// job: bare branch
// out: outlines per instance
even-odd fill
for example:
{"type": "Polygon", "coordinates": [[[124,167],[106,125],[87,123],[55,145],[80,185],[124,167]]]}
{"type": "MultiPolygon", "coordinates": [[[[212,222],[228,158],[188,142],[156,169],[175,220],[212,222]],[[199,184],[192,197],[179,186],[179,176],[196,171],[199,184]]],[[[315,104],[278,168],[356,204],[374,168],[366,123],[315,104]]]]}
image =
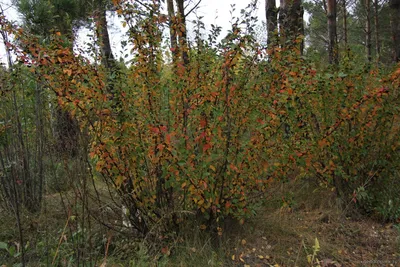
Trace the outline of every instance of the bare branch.
{"type": "Polygon", "coordinates": [[[185,18],[186,17],[197,8],[202,1],[203,0],[199,0],[195,6],[188,12],[185,14],[185,18]]]}

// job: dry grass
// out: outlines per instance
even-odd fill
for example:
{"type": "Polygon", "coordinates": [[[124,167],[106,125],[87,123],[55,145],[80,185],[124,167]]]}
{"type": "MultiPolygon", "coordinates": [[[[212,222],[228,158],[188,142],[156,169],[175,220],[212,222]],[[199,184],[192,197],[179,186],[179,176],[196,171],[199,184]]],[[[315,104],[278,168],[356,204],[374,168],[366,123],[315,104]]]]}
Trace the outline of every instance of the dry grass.
{"type": "MultiPolygon", "coordinates": [[[[323,190],[317,187],[313,188],[303,182],[293,182],[289,184],[276,186],[270,189],[271,195],[266,204],[257,217],[249,223],[255,231],[245,233],[246,242],[237,248],[236,254],[242,256],[233,263],[238,265],[245,264],[252,266],[267,266],[277,264],[281,266],[310,266],[306,255],[312,255],[316,237],[318,240],[320,249],[315,258],[322,262],[320,266],[362,266],[376,261],[377,266],[398,266],[400,262],[399,232],[395,228],[393,224],[382,224],[364,217],[356,212],[350,204],[345,212],[338,209],[333,192],[329,189],[323,190]],[[292,207],[279,207],[278,202],[290,191],[293,202],[292,207]]],[[[316,259],[313,266],[317,266],[316,259]]]]}
{"type": "MultiPolygon", "coordinates": [[[[358,214],[351,203],[345,212],[338,208],[334,192],[329,189],[322,189],[305,181],[293,181],[285,184],[276,184],[270,188],[264,206],[258,210],[258,215],[242,226],[234,222],[226,223],[223,237],[216,241],[206,232],[192,226],[182,229],[179,237],[167,246],[167,253],[147,250],[145,245],[132,238],[132,233],[120,234],[111,232],[95,220],[91,220],[90,239],[92,243],[91,247],[85,242],[81,256],[92,259],[92,263],[98,266],[104,262],[109,266],[262,266],[311,266],[307,260],[307,256],[313,253],[316,237],[319,242],[320,250],[316,254],[313,266],[317,266],[317,260],[331,263],[320,266],[364,266],[374,262],[376,266],[400,266],[400,247],[399,232],[393,224],[383,224],[358,214]],[[107,241],[108,245],[107,258],[105,251],[107,241]],[[112,236],[108,243],[107,238],[112,236]]],[[[64,205],[74,210],[79,215],[80,202],[75,202],[75,195],[72,191],[65,194],[63,205],[59,194],[48,195],[45,201],[46,205],[44,211],[38,215],[23,214],[23,226],[26,240],[30,243],[26,257],[30,262],[29,266],[41,266],[47,261],[51,261],[63,228],[68,216],[64,205]],[[43,255],[47,250],[49,255],[43,255]]],[[[77,221],[83,218],[76,218],[69,228],[60,250],[60,256],[68,266],[68,257],[82,244],[71,239],[76,229],[77,221]]],[[[15,222],[12,216],[2,216],[2,223],[0,227],[0,240],[9,242],[18,240],[15,222]]],[[[105,214],[93,199],[89,201],[91,213],[113,222],[118,214],[105,214]]],[[[98,186],[103,205],[111,202],[105,186],[98,186]]],[[[7,259],[0,251],[0,264],[9,264],[19,260],[7,259]]]]}

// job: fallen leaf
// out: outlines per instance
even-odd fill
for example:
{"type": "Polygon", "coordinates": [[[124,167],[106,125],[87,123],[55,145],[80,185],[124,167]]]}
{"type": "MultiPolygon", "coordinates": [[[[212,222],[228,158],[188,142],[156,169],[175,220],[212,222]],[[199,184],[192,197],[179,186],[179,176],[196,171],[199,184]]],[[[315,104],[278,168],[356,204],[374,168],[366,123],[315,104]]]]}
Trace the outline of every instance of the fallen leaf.
{"type": "Polygon", "coordinates": [[[168,247],[164,247],[161,249],[161,253],[168,256],[170,255],[170,249],[169,251],[168,247]]]}

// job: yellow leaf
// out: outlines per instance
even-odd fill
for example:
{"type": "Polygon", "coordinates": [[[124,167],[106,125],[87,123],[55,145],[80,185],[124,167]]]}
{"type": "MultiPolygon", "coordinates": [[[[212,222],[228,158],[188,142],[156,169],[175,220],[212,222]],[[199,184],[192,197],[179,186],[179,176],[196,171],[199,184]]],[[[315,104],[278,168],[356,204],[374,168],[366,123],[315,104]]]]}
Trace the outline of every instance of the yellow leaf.
{"type": "Polygon", "coordinates": [[[204,203],[204,199],[201,199],[196,203],[200,206],[202,206],[204,203]]]}
{"type": "Polygon", "coordinates": [[[235,259],[235,255],[234,256],[233,254],[231,258],[233,262],[235,259]]]}
{"type": "Polygon", "coordinates": [[[64,68],[63,73],[68,75],[69,76],[73,75],[72,74],[72,70],[70,69],[65,69],[64,68]]]}
{"type": "Polygon", "coordinates": [[[317,238],[315,238],[315,243],[313,247],[315,252],[319,252],[320,251],[320,247],[319,242],[317,238]]]}
{"type": "Polygon", "coordinates": [[[244,255],[241,254],[239,258],[240,261],[244,263],[245,262],[243,258],[241,257],[244,255]]]}
{"type": "Polygon", "coordinates": [[[124,20],[122,24],[123,28],[125,28],[127,24],[126,21],[125,22],[124,20]]]}
{"type": "Polygon", "coordinates": [[[242,239],[241,242],[242,245],[245,245],[247,243],[245,239],[242,239]]]}
{"type": "Polygon", "coordinates": [[[257,257],[260,259],[264,259],[264,256],[260,255],[257,257]]]}
{"type": "Polygon", "coordinates": [[[214,171],[215,173],[216,169],[216,168],[212,165],[210,165],[210,169],[214,171]]]}

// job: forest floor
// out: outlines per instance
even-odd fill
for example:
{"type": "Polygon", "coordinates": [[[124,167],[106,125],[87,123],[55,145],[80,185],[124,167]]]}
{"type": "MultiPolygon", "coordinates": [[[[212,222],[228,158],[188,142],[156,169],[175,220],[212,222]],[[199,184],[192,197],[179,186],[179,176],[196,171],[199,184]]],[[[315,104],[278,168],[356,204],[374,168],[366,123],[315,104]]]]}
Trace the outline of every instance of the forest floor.
{"type": "Polygon", "coordinates": [[[276,194],[266,203],[276,203],[263,208],[257,217],[251,222],[253,230],[245,235],[236,248],[234,262],[236,266],[277,266],[324,266],[328,267],[349,266],[400,266],[400,228],[394,223],[383,223],[359,213],[355,208],[353,202],[348,204],[345,211],[338,209],[334,194],[329,190],[323,190],[304,185],[299,187],[299,183],[285,185],[280,185],[273,189],[276,194]],[[293,203],[289,205],[278,204],[280,198],[287,196],[289,191],[293,203]]]}
{"type": "MultiPolygon", "coordinates": [[[[353,266],[400,266],[400,229],[398,224],[381,222],[361,214],[356,210],[353,203],[349,203],[345,211],[338,209],[334,192],[303,182],[294,182],[272,186],[267,198],[255,217],[242,225],[235,224],[227,225],[224,235],[218,246],[213,245],[205,231],[191,229],[183,230],[181,239],[169,248],[169,252],[149,255],[147,250],[139,247],[137,242],[120,233],[113,234],[105,227],[92,222],[90,239],[94,246],[90,247],[84,243],[82,248],[90,251],[93,265],[78,264],[81,266],[253,266],[320,266],[324,267],[353,266]],[[107,254],[103,253],[107,246],[107,254]]],[[[68,216],[62,205],[73,206],[73,194],[64,194],[64,205],[58,193],[46,197],[47,203],[45,214],[35,217],[23,214],[24,239],[29,242],[27,254],[28,266],[52,266],[56,258],[59,266],[77,266],[76,260],[71,260],[78,243],[79,229],[73,225],[80,218],[69,218],[69,226],[65,228],[68,216]],[[76,245],[72,240],[74,236],[76,245]]],[[[12,216],[8,216],[3,213],[0,228],[0,241],[14,244],[18,244],[18,233],[15,221],[12,216]]],[[[12,266],[20,258],[12,257],[0,249],[0,266],[12,266]]],[[[108,219],[115,221],[116,217],[108,219]]],[[[104,214],[97,214],[104,218],[104,214]]],[[[86,258],[90,252],[86,252],[86,258]]]]}

